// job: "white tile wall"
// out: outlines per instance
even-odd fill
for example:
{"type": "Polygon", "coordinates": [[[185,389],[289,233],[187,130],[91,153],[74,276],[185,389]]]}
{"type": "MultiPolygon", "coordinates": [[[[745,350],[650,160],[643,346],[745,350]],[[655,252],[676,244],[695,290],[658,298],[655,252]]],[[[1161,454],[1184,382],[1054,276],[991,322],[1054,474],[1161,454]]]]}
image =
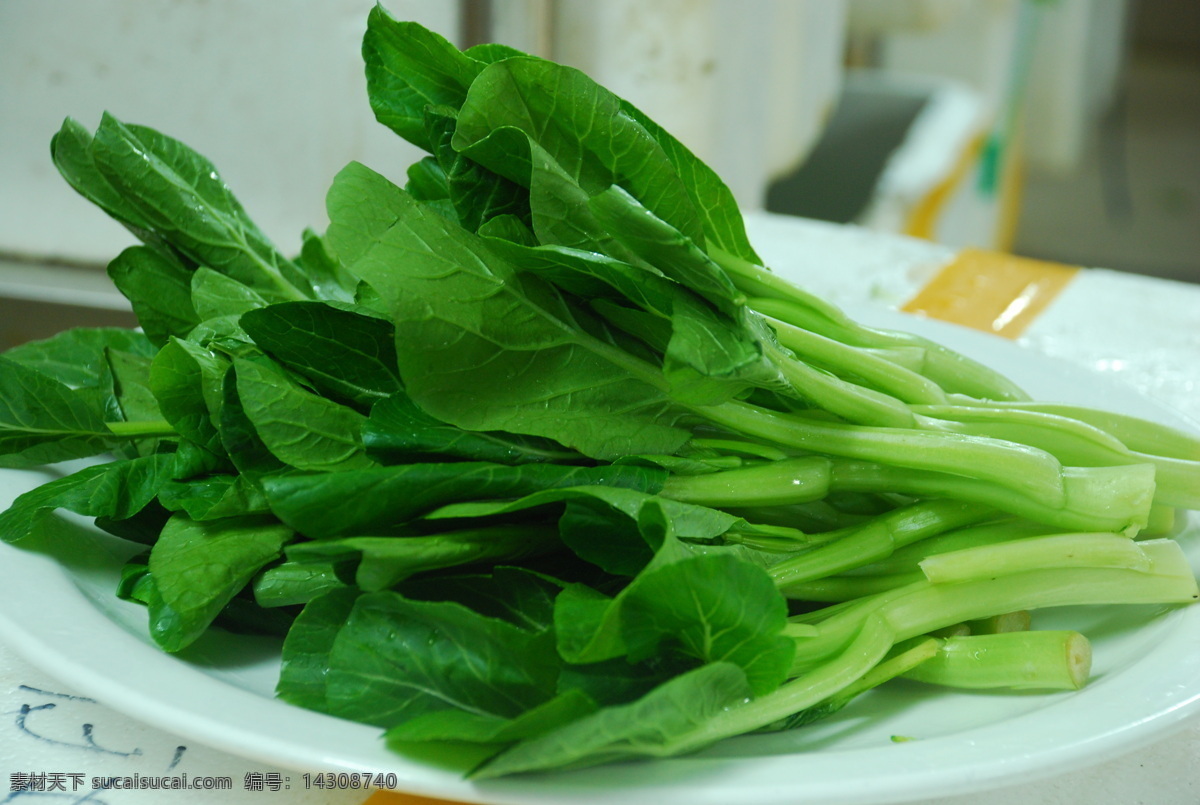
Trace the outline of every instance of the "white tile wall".
{"type": "MultiPolygon", "coordinates": [[[[332,176],[350,159],[361,160],[397,180],[419,154],[374,121],[366,99],[359,45],[370,0],[0,0],[0,253],[103,263],[131,239],[124,231],[75,195],[58,176],[48,156],[48,141],[67,115],[94,128],[103,110],[179,138],[211,159],[260,225],[288,252],[305,226],[324,226],[323,197],[332,176]]],[[[764,0],[748,8],[734,0],[663,0],[654,4],[617,0],[602,5],[570,0],[493,0],[491,15],[495,38],[582,67],[647,111],[714,165],[746,207],[760,207],[768,178],[799,162],[824,123],[838,90],[845,0],[764,0]]],[[[459,25],[459,0],[384,0],[394,16],[417,20],[454,39],[459,25]]]]}
{"type": "MultiPolygon", "coordinates": [[[[0,5],[0,252],[104,263],[132,239],[123,229],[74,193],[58,175],[49,157],[49,139],[68,115],[93,129],[104,109],[127,121],[148,125],[184,141],[213,161],[257,222],[287,253],[297,247],[304,226],[324,227],[323,196],[332,177],[348,160],[359,160],[398,180],[417,152],[374,120],[366,98],[359,44],[373,0],[290,0],[286,3],[255,0],[1,0],[0,5]]],[[[414,19],[453,38],[459,17],[457,0],[387,0],[382,4],[398,17],[414,19]]]]}

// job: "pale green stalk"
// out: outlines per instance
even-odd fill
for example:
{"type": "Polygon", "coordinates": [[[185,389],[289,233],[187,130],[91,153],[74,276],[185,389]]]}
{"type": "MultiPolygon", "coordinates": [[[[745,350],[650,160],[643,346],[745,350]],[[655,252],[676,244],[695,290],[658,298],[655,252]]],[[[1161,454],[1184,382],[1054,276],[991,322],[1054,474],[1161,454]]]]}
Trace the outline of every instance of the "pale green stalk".
{"type": "Polygon", "coordinates": [[[1081,633],[1065,630],[1057,631],[1024,631],[950,637],[942,640],[937,652],[930,658],[904,673],[904,677],[927,683],[958,688],[977,689],[1028,689],[1077,690],[1087,682],[1091,670],[1092,653],[1089,641],[1081,633]]]}

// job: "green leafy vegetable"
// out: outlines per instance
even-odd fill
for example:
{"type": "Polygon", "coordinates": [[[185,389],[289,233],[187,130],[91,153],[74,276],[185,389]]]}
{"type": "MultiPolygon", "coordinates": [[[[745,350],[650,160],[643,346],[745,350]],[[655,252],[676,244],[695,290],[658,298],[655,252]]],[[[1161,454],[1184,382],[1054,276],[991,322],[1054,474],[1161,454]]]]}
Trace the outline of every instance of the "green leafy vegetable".
{"type": "Polygon", "coordinates": [[[169,520],[149,553],[148,571],[154,582],[149,604],[151,636],[167,651],[176,651],[194,642],[232,599],[265,564],[278,557],[284,544],[292,537],[292,531],[269,518],[226,518],[214,521],[195,521],[177,514],[169,520]]]}
{"type": "Polygon", "coordinates": [[[80,515],[125,520],[134,516],[153,500],[160,486],[165,480],[171,466],[170,456],[157,455],[92,466],[50,482],[18,497],[10,508],[0,514],[0,539],[13,544],[27,537],[37,528],[39,519],[47,516],[56,509],[66,509],[80,515]]]}
{"type": "Polygon", "coordinates": [[[284,635],[278,696],[292,704],[377,726],[392,750],[446,762],[479,779],[681,754],[751,731],[799,729],[898,676],[954,687],[1077,687],[1086,681],[1086,639],[1073,632],[997,633],[996,618],[1043,607],[1194,602],[1196,575],[1172,534],[1177,511],[1200,508],[1200,439],[1144,420],[1034,400],[997,372],[924,338],[866,327],[762,266],[727,186],[664,129],[581,72],[495,44],[460,50],[438,35],[374,8],[362,47],[371,107],[380,122],[425,151],[399,186],[358,162],[338,173],[327,196],[328,231],[303,231],[293,258],[269,242],[208,160],[169,136],[104,115],[94,134],[69,119],[51,141],[52,160],[69,184],[143,241],[111,261],[108,274],[136,311],[142,330],[78,329],[0,355],[0,467],[86,460],[0,512],[0,539],[37,547],[57,509],[92,518],[107,533],[132,542],[116,596],[146,610],[150,635],[165,651],[183,651],[214,627],[284,635]]]}
{"type": "Polygon", "coordinates": [[[112,434],[105,422],[102,401],[85,389],[71,388],[63,382],[6,356],[0,356],[0,466],[27,466],[95,455],[105,451],[113,443],[112,434]]]}

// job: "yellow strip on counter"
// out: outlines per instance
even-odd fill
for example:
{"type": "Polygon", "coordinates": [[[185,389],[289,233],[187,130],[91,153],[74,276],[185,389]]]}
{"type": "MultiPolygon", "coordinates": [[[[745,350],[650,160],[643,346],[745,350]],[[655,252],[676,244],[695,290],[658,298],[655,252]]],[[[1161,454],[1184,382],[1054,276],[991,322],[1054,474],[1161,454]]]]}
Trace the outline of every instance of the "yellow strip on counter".
{"type": "Polygon", "coordinates": [[[1025,329],[1069,283],[1078,271],[1078,267],[1018,257],[1003,253],[969,249],[961,252],[901,308],[906,312],[918,314],[1011,338],[1017,338],[1025,329]]]}

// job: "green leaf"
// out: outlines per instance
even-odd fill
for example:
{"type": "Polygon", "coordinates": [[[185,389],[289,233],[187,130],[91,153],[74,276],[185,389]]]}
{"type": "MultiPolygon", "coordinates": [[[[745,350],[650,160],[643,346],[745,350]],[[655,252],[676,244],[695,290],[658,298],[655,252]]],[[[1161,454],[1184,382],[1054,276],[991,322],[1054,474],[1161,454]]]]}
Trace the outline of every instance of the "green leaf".
{"type": "Polygon", "coordinates": [[[91,151],[100,174],[121,194],[126,206],[135,209],[141,221],[197,265],[203,265],[241,281],[274,301],[302,298],[312,291],[304,288],[303,274],[278,252],[249,217],[209,161],[179,141],[143,126],[128,125],[105,113],[92,142],[91,151]]]}
{"type": "Polygon", "coordinates": [[[519,56],[529,56],[529,54],[507,45],[501,43],[485,42],[464,49],[464,54],[482,63],[489,64],[508,58],[519,56]]]}
{"type": "Polygon", "coordinates": [[[165,255],[171,255],[171,249],[153,232],[151,222],[138,208],[127,200],[124,195],[100,169],[93,153],[94,139],[91,133],[77,121],[68,117],[51,140],[51,156],[56,167],[67,182],[80,194],[96,205],[165,255]]]}
{"type": "MultiPolygon", "coordinates": [[[[525,142],[518,149],[513,145],[499,146],[503,152],[529,153],[530,197],[532,227],[540,243],[547,245],[558,245],[607,255],[629,263],[640,263],[639,259],[606,230],[591,210],[589,193],[541,146],[533,142],[525,142]]],[[[514,140],[521,136],[516,129],[501,129],[489,136],[488,141],[514,140]]]]}
{"type": "Polygon", "coordinates": [[[4,356],[0,356],[0,466],[24,467],[95,455],[107,450],[115,441],[105,422],[105,400],[92,389],[72,389],[60,381],[4,356]]]}
{"type": "Polygon", "coordinates": [[[268,450],[282,462],[298,469],[324,471],[357,469],[375,464],[366,456],[361,440],[361,430],[366,418],[352,409],[305,390],[280,370],[260,361],[240,359],[234,361],[237,394],[246,417],[268,450]]]}
{"type": "Polygon", "coordinates": [[[366,71],[368,94],[376,119],[410,142],[430,152],[434,150],[428,138],[425,123],[425,107],[442,105],[457,109],[463,103],[468,88],[483,65],[460,51],[443,37],[415,23],[395,20],[382,6],[377,5],[369,12],[362,50],[366,71]]]}
{"type": "Polygon", "coordinates": [[[407,181],[404,187],[409,194],[419,201],[427,202],[434,201],[449,201],[450,193],[446,175],[435,157],[427,156],[410,165],[406,171],[407,181]]]}
{"type": "Polygon", "coordinates": [[[787,677],[794,652],[793,642],[782,634],[788,615],[786,602],[764,570],[727,553],[691,558],[651,570],[638,578],[623,601],[621,615],[623,638],[630,657],[634,662],[654,655],[663,643],[704,663],[728,661],[742,668],[756,696],[772,691],[787,677]]]}
{"type": "Polygon", "coordinates": [[[426,111],[426,121],[433,150],[445,177],[447,194],[454,206],[458,220],[463,227],[474,232],[492,218],[503,215],[512,215],[525,222],[530,222],[529,191],[524,187],[479,164],[456,151],[451,144],[456,124],[456,111],[447,107],[428,107],[426,111]]]}
{"type": "Polygon", "coordinates": [[[254,598],[259,607],[269,608],[305,605],[332,591],[351,589],[358,590],[353,584],[353,568],[346,568],[342,562],[321,560],[287,561],[269,566],[256,576],[253,581],[254,598]]]}
{"type": "Polygon", "coordinates": [[[566,665],[559,677],[559,691],[579,690],[601,705],[612,705],[625,704],[636,700],[672,677],[690,670],[692,666],[676,662],[677,658],[659,657],[649,662],[633,664],[622,657],[610,661],[581,665],[566,665]]]}
{"type": "Polygon", "coordinates": [[[556,529],[551,526],[517,524],[458,530],[415,536],[385,537],[360,537],[302,542],[291,547],[287,552],[288,559],[344,561],[356,562],[355,582],[361,590],[370,592],[391,588],[404,579],[419,573],[478,563],[513,562],[545,554],[559,545],[556,529]]]}
{"type": "Polygon", "coordinates": [[[152,343],[161,347],[171,337],[185,338],[200,321],[191,300],[191,283],[192,271],[178,262],[146,246],[128,247],[108,264],[107,271],[116,286],[130,302],[140,325],[152,343]]]}
{"type": "Polygon", "coordinates": [[[125,421],[149,421],[161,419],[161,411],[150,387],[150,372],[153,358],[138,354],[115,349],[110,349],[105,353],[112,379],[113,392],[121,418],[125,421]]]}
{"type": "Polygon", "coordinates": [[[287,469],[286,465],[273,454],[259,436],[253,424],[246,414],[238,392],[236,370],[225,373],[222,390],[223,402],[220,410],[219,421],[220,439],[235,468],[245,476],[257,477],[287,469]]]}
{"type": "Polygon", "coordinates": [[[317,297],[321,299],[350,303],[354,303],[359,282],[329,251],[323,238],[310,228],[303,231],[301,254],[295,263],[313,289],[317,297]]]}
{"type": "Polygon", "coordinates": [[[554,598],[563,588],[563,583],[536,571],[516,566],[498,565],[485,572],[453,574],[439,574],[408,579],[398,589],[407,599],[455,602],[487,617],[503,620],[527,631],[542,632],[553,628],[554,598]]]}
{"type": "Polygon", "coordinates": [[[582,558],[615,575],[633,576],[653,558],[653,548],[647,543],[635,519],[613,509],[601,495],[592,496],[582,491],[569,497],[559,524],[563,542],[582,558]]]}
{"type": "Polygon", "coordinates": [[[751,691],[740,668],[728,663],[714,663],[682,674],[661,685],[632,703],[604,708],[550,732],[518,744],[484,766],[473,775],[478,780],[523,772],[580,767],[636,757],[665,757],[698,748],[706,743],[704,732],[706,723],[727,709],[749,698],[751,691]]]}
{"type": "Polygon", "coordinates": [[[168,510],[185,512],[192,520],[210,520],[250,514],[262,514],[270,512],[267,502],[261,490],[243,475],[212,475],[186,481],[170,481],[163,486],[159,493],[159,500],[168,510]]]}
{"type": "MultiPolygon", "coordinates": [[[[285,637],[295,618],[295,613],[289,608],[265,608],[259,605],[250,594],[244,592],[231,599],[227,605],[219,612],[212,625],[227,632],[236,634],[259,635],[280,638],[285,637]]],[[[147,577],[153,582],[153,576],[147,577]]]]}
{"type": "Polygon", "coordinates": [[[193,306],[201,320],[229,316],[239,316],[245,312],[266,306],[267,302],[260,294],[245,284],[225,275],[202,266],[192,273],[191,288],[191,298],[193,306]]]}
{"type": "Polygon", "coordinates": [[[567,504],[560,525],[561,538],[578,556],[614,574],[632,576],[639,572],[670,535],[699,542],[712,541],[734,528],[746,528],[744,521],[723,511],[675,501],[657,496],[653,486],[638,488],[631,485],[590,485],[541,490],[512,500],[472,501],[448,504],[428,514],[425,518],[432,522],[443,519],[460,521],[474,517],[499,517],[548,506],[567,504]]]}
{"type": "Polygon", "coordinates": [[[115,592],[116,597],[122,600],[146,604],[152,599],[153,594],[149,588],[151,584],[148,567],[146,563],[148,559],[148,551],[129,559],[121,568],[121,577],[115,592]]]}
{"type": "Polygon", "coordinates": [[[631,453],[671,453],[689,437],[687,432],[672,425],[678,414],[654,384],[661,381],[657,373],[614,344],[580,330],[558,297],[530,279],[521,278],[480,239],[426,210],[401,190],[358,164],[340,172],[329,197],[331,224],[328,237],[342,259],[393,307],[401,375],[411,397],[433,416],[469,430],[520,432],[550,438],[594,457],[605,458],[631,453]]]}
{"type": "Polygon", "coordinates": [[[239,325],[240,315],[230,314],[207,319],[199,323],[184,340],[188,343],[228,359],[236,357],[262,357],[262,352],[253,343],[239,325]]]}
{"type": "Polygon", "coordinates": [[[556,599],[555,615],[558,652],[571,665],[589,665],[625,657],[628,651],[621,634],[619,616],[619,601],[584,584],[574,584],[567,587],[556,599]]]}
{"type": "Polygon", "coordinates": [[[199,346],[173,338],[159,350],[150,368],[150,387],[159,404],[162,415],[178,433],[196,445],[207,457],[208,466],[215,468],[227,459],[217,425],[223,398],[222,388],[224,375],[229,366],[226,360],[199,346]]]}
{"type": "Polygon", "coordinates": [[[315,538],[327,538],[349,534],[382,534],[430,510],[454,501],[520,497],[543,488],[600,485],[655,491],[663,484],[663,472],[641,467],[577,467],[535,464],[514,467],[480,462],[459,462],[446,464],[428,463],[340,471],[335,473],[277,475],[262,479],[272,510],[302,533],[315,538]]]}
{"type": "Polygon", "coordinates": [[[591,485],[545,489],[511,500],[473,500],[444,506],[427,515],[427,521],[435,523],[440,520],[463,521],[468,519],[506,516],[550,506],[563,509],[559,529],[562,541],[581,558],[615,575],[635,576],[650,560],[666,538],[666,532],[660,525],[664,520],[672,523],[679,533],[691,538],[709,540],[723,533],[740,520],[722,512],[663,499],[654,494],[654,487],[591,485]]]}
{"type": "Polygon", "coordinates": [[[494,216],[481,225],[478,234],[488,238],[493,242],[497,240],[505,240],[524,246],[534,246],[538,245],[537,239],[529,224],[514,215],[507,214],[494,216]]]}
{"type": "Polygon", "coordinates": [[[698,213],[705,234],[704,241],[707,250],[719,249],[755,265],[761,265],[762,260],[755,252],[746,233],[744,221],[736,200],[728,187],[712,169],[684,146],[671,134],[623,99],[620,106],[626,114],[640,124],[661,147],[680,177],[698,213]]]}
{"type": "MultiPolygon", "coordinates": [[[[605,320],[663,354],[663,370],[671,386],[672,398],[697,404],[716,404],[741,393],[750,385],[782,385],[778,370],[765,359],[762,341],[768,335],[746,316],[732,287],[720,284],[725,274],[677,232],[656,218],[650,223],[640,219],[636,226],[638,238],[629,237],[627,242],[645,245],[646,254],[669,268],[673,259],[678,282],[670,279],[655,268],[627,262],[603,254],[565,246],[524,246],[506,239],[489,237],[489,245],[522,270],[535,272],[564,290],[588,299],[605,320]],[[707,289],[710,297],[720,302],[714,306],[697,294],[694,288],[707,289]]],[[[614,202],[623,212],[638,211],[643,219],[651,215],[624,194],[614,202]]],[[[608,208],[595,202],[615,197],[611,188],[587,205],[587,210],[608,208]]]]}
{"type": "MultiPolygon", "coordinates": [[[[118,328],[75,328],[43,340],[25,343],[4,353],[4,357],[36,371],[48,378],[70,386],[80,409],[92,409],[100,420],[161,420],[156,404],[144,383],[150,358],[157,350],[142,333],[118,328]]],[[[133,451],[129,455],[156,451],[157,440],[149,439],[121,445],[120,452],[133,451]]],[[[27,464],[35,459],[31,456],[24,459],[10,458],[9,464],[27,464]]],[[[51,453],[45,453],[43,461],[59,460],[51,453]]],[[[111,438],[112,434],[99,430],[99,439],[111,438]]],[[[87,449],[84,456],[99,451],[87,449]]]]}
{"type": "Polygon", "coordinates": [[[277,360],[336,397],[366,406],[401,391],[395,348],[395,330],[389,321],[320,303],[297,302],[274,305],[245,313],[240,323],[258,346],[277,360]]]}
{"type": "Polygon", "coordinates": [[[333,590],[310,601],[298,616],[284,641],[282,650],[280,679],[275,690],[279,698],[296,705],[321,712],[328,712],[326,697],[326,683],[329,667],[329,656],[338,633],[349,616],[359,592],[353,589],[333,590]]]}
{"type": "Polygon", "coordinates": [[[684,234],[655,215],[622,187],[614,185],[590,198],[589,207],[598,220],[617,240],[668,276],[697,293],[727,315],[734,316],[744,305],[744,297],[737,289],[725,271],[684,234]]]}
{"type": "Polygon", "coordinates": [[[668,281],[656,269],[628,263],[605,254],[568,246],[527,244],[510,238],[493,236],[496,226],[484,228],[488,246],[506,260],[523,271],[534,273],[569,293],[594,301],[598,299],[624,301],[668,321],[674,308],[674,298],[677,293],[689,293],[686,289],[668,281]]]}
{"type": "Polygon", "coordinates": [[[70,387],[97,386],[104,369],[106,350],[117,350],[145,358],[154,356],[156,350],[143,333],[119,328],[93,328],[79,327],[64,331],[47,339],[23,343],[4,352],[4,357],[35,370],[70,387]]]}
{"type": "Polygon", "coordinates": [[[208,627],[220,612],[263,566],[281,555],[283,545],[292,538],[292,530],[271,518],[259,517],[228,518],[202,522],[177,514],[169,520],[151,551],[148,565],[158,593],[150,603],[150,632],[156,643],[165,650],[175,652],[194,642],[208,627]]]}
{"type": "MultiPolygon", "coordinates": [[[[95,526],[104,532],[128,541],[148,546],[156,541],[171,513],[164,508],[155,500],[152,500],[136,513],[126,516],[116,516],[100,515],[95,518],[95,526]]],[[[173,472],[175,464],[168,457],[163,459],[164,465],[170,467],[166,474],[173,472]]]]}
{"type": "Polygon", "coordinates": [[[645,128],[622,110],[620,99],[577,70],[537,58],[513,57],[488,65],[478,74],[462,104],[453,143],[456,150],[519,183],[529,187],[530,175],[520,173],[521,166],[510,161],[509,150],[496,147],[505,143],[488,139],[497,130],[516,129],[527,135],[590,197],[620,183],[647,208],[703,247],[704,234],[691,199],[664,150],[645,128]]]}
{"type": "Polygon", "coordinates": [[[467,771],[514,742],[538,736],[595,712],[598,705],[580,690],[569,690],[512,718],[506,718],[461,710],[445,710],[430,712],[404,722],[388,730],[384,736],[388,746],[403,755],[414,755],[414,746],[422,759],[445,758],[443,764],[467,771]]]}
{"type": "Polygon", "coordinates": [[[551,699],[560,663],[547,636],[526,631],[452,603],[412,601],[390,591],[362,595],[335,640],[330,656],[327,696],[331,714],[388,728],[428,712],[450,709],[510,719],[551,699]]]}
{"type": "Polygon", "coordinates": [[[19,496],[7,510],[0,514],[0,539],[8,543],[18,542],[30,536],[43,518],[60,508],[85,516],[123,520],[134,516],[150,503],[168,477],[173,464],[171,455],[160,454],[91,466],[45,484],[19,496]]]}
{"type": "Polygon", "coordinates": [[[401,390],[373,405],[362,435],[364,444],[370,455],[386,463],[402,463],[420,458],[433,456],[509,464],[520,464],[552,461],[577,462],[583,459],[581,455],[549,440],[506,433],[467,431],[442,422],[425,413],[401,390]]]}
{"type": "MultiPolygon", "coordinates": [[[[660,644],[670,653],[678,652],[700,662],[732,660],[745,668],[756,691],[768,691],[782,682],[791,662],[791,643],[781,636],[787,614],[785,602],[762,567],[749,559],[753,554],[737,547],[695,545],[682,541],[667,510],[652,505],[640,507],[637,527],[648,544],[656,547],[653,558],[616,596],[611,598],[580,584],[568,588],[556,601],[555,620],[560,653],[571,663],[595,663],[623,656],[636,663],[661,653],[660,644]],[[747,618],[742,604],[754,612],[747,618]]],[[[711,534],[713,526],[730,525],[700,512],[698,518],[684,528],[698,534],[711,534]]]]}
{"type": "Polygon", "coordinates": [[[612,597],[582,584],[570,585],[557,599],[554,613],[559,653],[571,664],[590,664],[630,656],[630,647],[626,640],[622,613],[625,600],[636,592],[639,580],[657,568],[695,557],[699,549],[675,539],[661,509],[657,509],[651,504],[639,518],[639,532],[647,542],[655,547],[654,557],[639,572],[637,577],[612,597]]]}

